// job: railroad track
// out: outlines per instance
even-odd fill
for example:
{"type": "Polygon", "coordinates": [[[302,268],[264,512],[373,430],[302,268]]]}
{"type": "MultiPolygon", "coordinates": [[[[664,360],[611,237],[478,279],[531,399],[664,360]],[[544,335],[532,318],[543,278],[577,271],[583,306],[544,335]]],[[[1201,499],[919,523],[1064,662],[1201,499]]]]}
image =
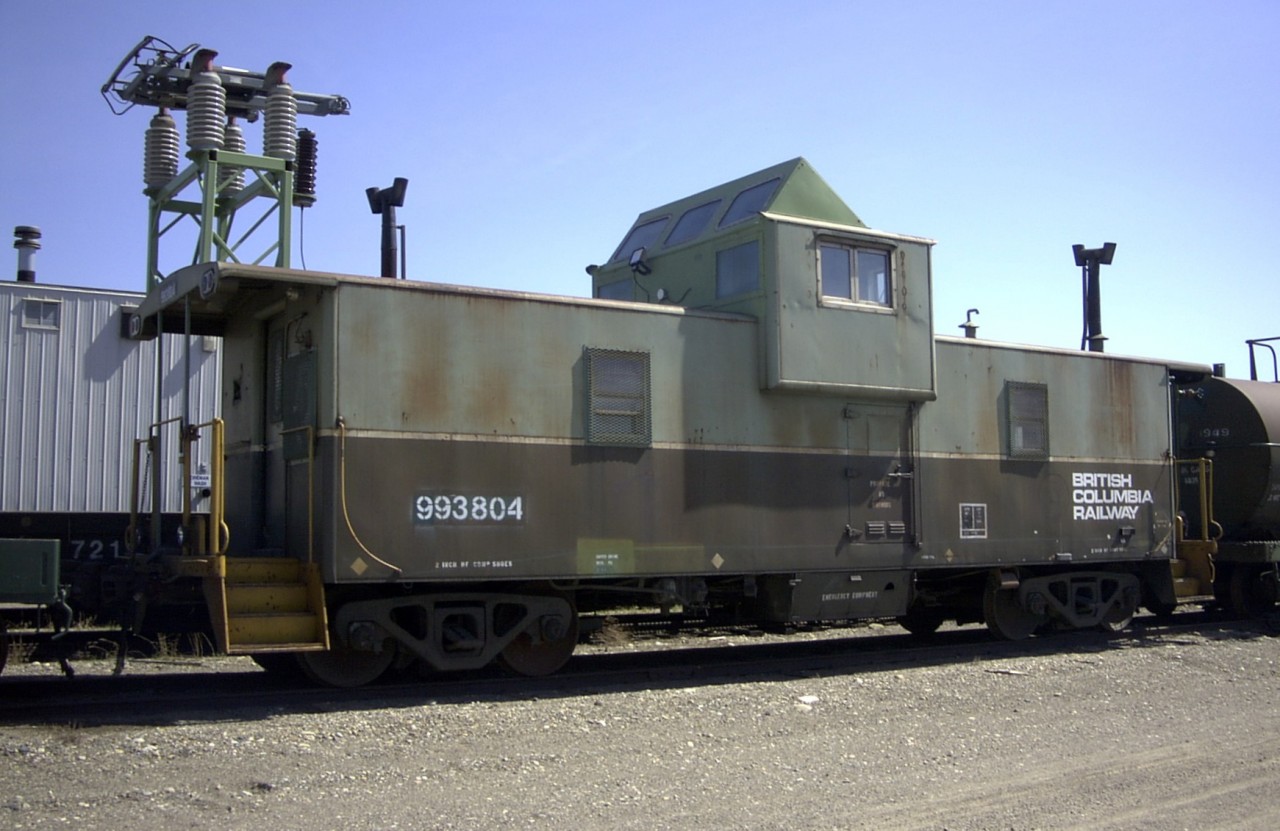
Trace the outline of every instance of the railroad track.
{"type": "MultiPolygon", "coordinates": [[[[576,655],[560,673],[546,678],[515,677],[497,670],[428,676],[407,672],[367,687],[350,690],[316,688],[306,682],[267,673],[246,662],[185,660],[145,661],[169,665],[173,671],[118,676],[81,674],[73,678],[16,675],[0,679],[0,724],[100,726],[105,725],[150,725],[263,718],[284,714],[463,703],[472,701],[568,696],[594,692],[728,684],[811,675],[855,674],[970,661],[998,661],[1054,654],[1088,654],[1106,650],[1169,645],[1181,636],[1223,638],[1273,636],[1280,632],[1280,619],[1237,621],[1207,612],[1181,612],[1170,622],[1140,616],[1125,633],[1069,632],[1015,642],[992,640],[984,627],[950,628],[923,640],[890,628],[876,632],[862,626],[846,635],[826,630],[815,639],[726,640],[743,630],[710,629],[665,648],[619,648],[576,655]]],[[[647,620],[637,631],[656,631],[647,620]]]]}

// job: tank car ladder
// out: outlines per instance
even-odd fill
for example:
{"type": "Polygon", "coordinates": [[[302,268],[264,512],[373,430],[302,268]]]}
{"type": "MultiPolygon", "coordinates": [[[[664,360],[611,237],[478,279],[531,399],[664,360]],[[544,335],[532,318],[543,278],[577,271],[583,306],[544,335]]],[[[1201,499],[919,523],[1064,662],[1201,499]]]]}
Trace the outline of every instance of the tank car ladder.
{"type": "Polygon", "coordinates": [[[1170,563],[1174,580],[1175,597],[1179,604],[1212,598],[1215,574],[1214,557],[1218,551],[1218,539],[1221,535],[1221,528],[1213,517],[1213,471],[1211,459],[1202,458],[1177,463],[1180,476],[1185,468],[1194,467],[1198,490],[1199,530],[1198,538],[1186,537],[1186,523],[1180,510],[1176,520],[1176,557],[1170,563]]]}

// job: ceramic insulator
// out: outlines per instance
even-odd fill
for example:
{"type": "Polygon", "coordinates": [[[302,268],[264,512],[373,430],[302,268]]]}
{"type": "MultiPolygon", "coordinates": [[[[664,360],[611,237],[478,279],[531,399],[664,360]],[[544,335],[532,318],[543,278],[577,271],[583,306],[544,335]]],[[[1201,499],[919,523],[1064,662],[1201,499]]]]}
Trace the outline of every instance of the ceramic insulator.
{"type": "Polygon", "coordinates": [[[179,132],[175,121],[165,108],[161,108],[151,120],[144,139],[144,182],[147,192],[154,192],[170,182],[177,175],[181,153],[179,132]]]}
{"type": "Polygon", "coordinates": [[[188,91],[186,140],[188,147],[194,150],[222,149],[224,143],[224,124],[226,120],[226,93],[217,74],[210,72],[197,73],[188,91]]]}
{"type": "MultiPolygon", "coordinates": [[[[243,190],[245,182],[245,172],[243,168],[228,166],[224,166],[219,169],[220,195],[230,196],[243,190]]],[[[247,148],[242,128],[232,116],[226,123],[224,134],[224,150],[243,154],[247,148]]]]}
{"type": "Polygon", "coordinates": [[[298,106],[292,87],[285,82],[276,85],[268,95],[264,118],[264,156],[290,160],[296,159],[297,151],[296,123],[298,106]]]}

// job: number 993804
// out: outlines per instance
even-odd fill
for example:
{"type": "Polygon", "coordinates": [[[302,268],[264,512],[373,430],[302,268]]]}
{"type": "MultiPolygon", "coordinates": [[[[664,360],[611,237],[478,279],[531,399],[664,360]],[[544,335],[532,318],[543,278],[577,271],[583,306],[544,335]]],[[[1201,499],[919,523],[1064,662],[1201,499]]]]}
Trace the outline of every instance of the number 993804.
{"type": "Polygon", "coordinates": [[[523,500],[521,496],[506,497],[501,496],[450,494],[425,494],[417,497],[414,502],[414,522],[422,524],[462,523],[474,524],[495,523],[518,523],[524,520],[523,500]]]}

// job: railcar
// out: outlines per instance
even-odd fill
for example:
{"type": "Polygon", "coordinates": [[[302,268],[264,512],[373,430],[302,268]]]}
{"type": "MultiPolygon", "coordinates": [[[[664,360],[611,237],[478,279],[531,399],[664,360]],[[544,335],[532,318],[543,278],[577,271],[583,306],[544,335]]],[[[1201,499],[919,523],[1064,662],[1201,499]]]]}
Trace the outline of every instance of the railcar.
{"type": "MultiPolygon", "coordinates": [[[[178,349],[175,336],[143,342],[127,338],[124,326],[144,294],[37,282],[29,261],[16,282],[0,282],[0,343],[4,343],[0,366],[0,637],[0,662],[7,653],[2,635],[6,628],[38,650],[83,640],[67,634],[73,620],[94,620],[94,632],[79,632],[96,638],[103,626],[115,625],[128,607],[132,581],[127,534],[131,521],[130,481],[134,461],[164,479],[155,504],[141,503],[147,522],[157,521],[170,538],[181,525],[180,477],[173,455],[177,441],[158,443],[149,456],[148,425],[161,422],[160,437],[175,438],[184,409],[194,423],[212,419],[218,407],[220,362],[217,340],[202,341],[189,356],[178,349]],[[175,381],[162,388],[156,404],[156,367],[175,381]]],[[[21,225],[15,245],[30,247],[39,230],[21,225]]],[[[205,454],[196,460],[195,472],[209,460],[205,454]]]]}
{"type": "MultiPolygon", "coordinates": [[[[940,336],[933,329],[931,239],[870,229],[803,159],[794,159],[642,213],[604,263],[589,266],[591,297],[574,298],[395,280],[394,209],[403,203],[406,180],[367,196],[384,223],[383,278],[293,269],[291,214],[316,203],[316,136],[295,118],[349,113],[345,97],[295,92],[279,60],[262,73],[213,65],[215,50],[142,39],[101,89],[118,114],[138,104],[159,108],[145,134],[144,191],[148,199],[147,292],[134,311],[90,309],[60,338],[61,299],[26,296],[8,348],[24,350],[20,387],[5,378],[3,511],[0,546],[0,599],[46,607],[64,623],[73,610],[60,568],[71,552],[75,583],[129,605],[115,611],[125,630],[157,617],[211,633],[221,651],[253,655],[268,668],[295,663],[323,683],[356,686],[412,662],[446,672],[501,662],[526,675],[554,672],[574,651],[581,616],[632,605],[763,624],[891,618],[922,634],[948,620],[984,622],[1000,638],[1022,638],[1047,628],[1124,627],[1141,604],[1164,615],[1183,602],[1216,602],[1250,615],[1274,605],[1280,556],[1280,482],[1276,462],[1280,385],[1228,380],[1208,365],[1104,355],[1097,307],[1088,308],[1089,353],[1054,349],[940,336]],[[165,272],[173,228],[193,233],[191,265],[165,272]],[[241,123],[263,118],[263,153],[249,153],[241,123]],[[182,170],[174,111],[187,110],[186,167],[182,170]],[[84,525],[113,528],[111,540],[74,537],[84,525]],[[59,513],[48,500],[90,498],[59,513]],[[251,212],[261,212],[237,238],[230,230],[251,212]],[[108,568],[94,563],[95,546],[113,553],[108,568]]],[[[38,229],[19,227],[20,279],[30,279],[38,229]]],[[[1082,266],[1110,261],[1111,244],[1075,255],[1082,266]]]]}
{"type": "MultiPolygon", "coordinates": [[[[220,648],[270,658],[291,654],[320,682],[366,684],[397,663],[420,662],[438,671],[476,668],[496,660],[523,674],[553,672],[571,656],[582,614],[636,603],[766,623],[898,617],[912,631],[929,632],[945,620],[983,621],[1000,637],[1021,638],[1048,627],[1122,627],[1143,603],[1161,610],[1208,595],[1220,534],[1205,468],[1184,469],[1179,458],[1208,451],[1190,438],[1205,431],[1177,406],[1218,400],[1196,390],[1237,389],[1200,365],[937,336],[933,329],[931,239],[869,229],[803,159],[795,159],[643,213],[605,263],[589,267],[592,298],[574,298],[221,262],[201,262],[172,272],[147,295],[130,330],[139,336],[194,330],[223,338],[222,419],[199,433],[214,457],[210,516],[145,555],[175,577],[201,581],[220,648]],[[1203,506],[1190,517],[1178,499],[1203,506]]],[[[1276,557],[1268,545],[1250,574],[1248,596],[1261,606],[1276,557]]],[[[1232,464],[1225,446],[1215,446],[1219,469],[1232,464]]],[[[1274,474],[1267,469],[1265,499],[1274,499],[1274,474]]]]}
{"type": "Polygon", "coordinates": [[[1195,462],[1182,465],[1179,486],[1186,510],[1187,538],[1182,548],[1192,560],[1206,561],[1199,576],[1214,597],[1240,616],[1255,616],[1271,609],[1277,601],[1277,564],[1280,560],[1280,382],[1258,380],[1256,369],[1249,380],[1212,377],[1181,387],[1176,402],[1177,444],[1181,458],[1195,462]]]}

